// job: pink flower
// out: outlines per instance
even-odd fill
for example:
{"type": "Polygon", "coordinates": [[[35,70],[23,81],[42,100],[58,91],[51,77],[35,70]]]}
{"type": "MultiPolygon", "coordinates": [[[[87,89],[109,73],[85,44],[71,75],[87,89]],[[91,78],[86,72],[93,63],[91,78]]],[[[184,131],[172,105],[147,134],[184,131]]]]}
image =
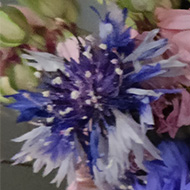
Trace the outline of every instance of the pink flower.
{"type": "Polygon", "coordinates": [[[35,13],[30,9],[26,7],[14,5],[9,5],[12,6],[18,9],[23,13],[27,20],[30,25],[35,26],[45,26],[45,24],[42,20],[42,19],[39,18],[36,14],[37,13],[35,13]]]}
{"type": "MultiPolygon", "coordinates": [[[[71,58],[78,62],[79,56],[79,44],[76,38],[74,37],[72,37],[68,39],[64,42],[62,42],[58,43],[57,48],[57,52],[59,56],[64,58],[68,60],[69,62],[71,58]]],[[[81,38],[79,38],[80,42],[83,44],[84,44],[84,40],[81,38]]]]}
{"type": "Polygon", "coordinates": [[[163,96],[153,103],[152,106],[153,111],[155,118],[155,125],[158,133],[164,133],[168,132],[171,137],[174,138],[179,128],[183,126],[187,126],[190,125],[190,108],[189,104],[190,100],[190,94],[187,90],[183,90],[181,95],[167,95],[163,96]]]}
{"type": "Polygon", "coordinates": [[[82,164],[78,170],[76,172],[76,181],[75,181],[66,189],[69,190],[98,190],[96,186],[95,186],[90,174],[89,173],[89,168],[82,164]]]}
{"type": "Polygon", "coordinates": [[[180,108],[179,113],[177,126],[190,125],[190,93],[188,93],[185,89],[182,94],[182,99],[180,108]]]}
{"type": "Polygon", "coordinates": [[[68,190],[98,190],[93,184],[93,182],[88,181],[90,182],[80,182],[76,181],[72,183],[67,189],[68,190]]]}
{"type": "Polygon", "coordinates": [[[162,37],[170,39],[169,40],[170,45],[171,43],[170,52],[171,50],[172,54],[176,54],[179,53],[180,59],[185,62],[190,63],[190,10],[167,9],[164,8],[156,8],[155,13],[156,17],[158,21],[157,25],[161,30],[160,32],[162,37]]]}

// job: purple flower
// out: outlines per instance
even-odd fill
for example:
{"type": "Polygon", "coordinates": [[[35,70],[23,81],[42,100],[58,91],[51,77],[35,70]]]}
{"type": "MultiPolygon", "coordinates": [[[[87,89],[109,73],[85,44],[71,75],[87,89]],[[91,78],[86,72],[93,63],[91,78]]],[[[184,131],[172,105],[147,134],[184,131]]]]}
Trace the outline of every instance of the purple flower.
{"type": "MultiPolygon", "coordinates": [[[[161,153],[161,156],[162,160],[145,161],[146,171],[142,176],[137,178],[137,177],[128,173],[126,173],[126,178],[123,179],[126,184],[128,183],[128,180],[131,180],[132,184],[130,189],[137,190],[189,190],[190,184],[190,149],[189,144],[181,141],[163,141],[158,147],[161,153]]],[[[117,190],[122,190],[118,186],[117,190]]]]}
{"type": "Polygon", "coordinates": [[[79,61],[72,60],[63,62],[62,58],[50,54],[37,52],[29,52],[30,55],[23,55],[28,60],[28,64],[38,69],[43,74],[41,87],[38,93],[25,91],[21,91],[17,94],[12,96],[17,101],[8,107],[21,111],[18,122],[33,120],[41,126],[14,140],[17,142],[25,141],[20,153],[14,156],[15,164],[29,161],[35,159],[34,166],[34,172],[38,172],[45,164],[44,176],[48,174],[54,169],[59,168],[58,172],[52,183],[56,182],[58,187],[66,174],[70,183],[76,177],[74,172],[80,162],[85,162],[89,168],[91,174],[94,178],[95,184],[99,187],[110,190],[114,187],[123,185],[118,178],[119,175],[123,176],[130,167],[129,155],[132,151],[135,157],[135,161],[139,168],[144,169],[143,161],[145,149],[153,158],[160,159],[159,153],[145,135],[147,127],[154,124],[150,103],[158,98],[165,93],[175,93],[179,91],[146,90],[141,87],[141,83],[146,80],[167,72],[160,63],[151,63],[151,60],[161,54],[165,51],[166,40],[153,41],[157,31],[153,31],[149,33],[144,42],[142,42],[144,49],[140,46],[133,51],[132,41],[128,31],[123,30],[125,14],[117,14],[123,17],[117,17],[115,20],[111,12],[107,14],[102,26],[104,28],[116,26],[106,34],[101,33],[102,28],[100,26],[100,43],[88,41],[86,41],[86,46],[82,47],[79,54],[79,61]],[[139,61],[149,61],[151,64],[141,65],[139,61]],[[51,71],[51,63],[54,64],[51,71]]]}
{"type": "Polygon", "coordinates": [[[159,147],[163,161],[158,161],[146,162],[146,166],[148,170],[147,185],[145,189],[146,190],[153,190],[151,189],[158,190],[188,190],[188,188],[190,184],[190,175],[189,177],[190,169],[190,147],[186,144],[183,142],[171,142],[167,141],[169,142],[162,142],[159,146],[159,147]]]}

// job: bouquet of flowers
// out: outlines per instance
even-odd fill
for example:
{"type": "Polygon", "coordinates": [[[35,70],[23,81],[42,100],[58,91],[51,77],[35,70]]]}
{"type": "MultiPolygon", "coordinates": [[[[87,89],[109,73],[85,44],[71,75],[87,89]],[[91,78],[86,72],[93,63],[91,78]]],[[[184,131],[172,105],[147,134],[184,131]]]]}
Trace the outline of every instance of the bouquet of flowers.
{"type": "Polygon", "coordinates": [[[30,7],[1,6],[0,11],[0,18],[2,25],[0,45],[1,45],[1,71],[1,100],[5,106],[20,112],[17,122],[29,122],[34,125],[34,129],[18,138],[12,140],[16,142],[24,142],[20,152],[13,157],[14,164],[29,162],[33,160],[33,169],[35,173],[44,168],[43,176],[47,175],[54,170],[58,171],[51,183],[56,183],[58,188],[63,180],[67,178],[68,190],[190,190],[190,9],[190,1],[183,2],[176,0],[159,1],[155,0],[135,0],[99,1],[106,10],[103,15],[94,7],[89,7],[97,16],[99,23],[98,33],[91,33],[82,29],[77,26],[76,18],[80,11],[77,1],[59,0],[55,3],[51,0],[19,0],[23,5],[30,7]]]}

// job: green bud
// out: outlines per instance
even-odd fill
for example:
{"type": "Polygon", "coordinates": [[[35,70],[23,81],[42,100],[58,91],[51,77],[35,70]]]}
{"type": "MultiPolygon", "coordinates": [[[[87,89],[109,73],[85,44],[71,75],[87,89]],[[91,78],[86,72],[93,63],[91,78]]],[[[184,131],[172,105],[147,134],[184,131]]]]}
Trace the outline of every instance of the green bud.
{"type": "Polygon", "coordinates": [[[4,6],[0,8],[0,46],[3,47],[14,47],[26,42],[28,39],[30,31],[30,27],[24,15],[17,9],[13,7],[5,6],[4,6]]]}
{"type": "Polygon", "coordinates": [[[1,95],[1,92],[0,95],[0,103],[9,104],[13,102],[14,100],[10,98],[6,98],[1,95]]]}
{"type": "Polygon", "coordinates": [[[68,15],[72,17],[71,18],[72,21],[76,19],[76,15],[78,12],[78,10],[76,0],[17,0],[21,3],[27,6],[39,14],[39,15],[50,18],[61,18],[63,19],[68,18],[68,15]]]}
{"type": "Polygon", "coordinates": [[[35,70],[32,68],[24,64],[16,64],[16,65],[9,67],[6,71],[6,75],[8,76],[11,87],[16,90],[22,89],[29,90],[34,90],[38,84],[38,80],[34,74],[35,70]]]}
{"type": "Polygon", "coordinates": [[[134,8],[138,11],[146,11],[150,12],[154,10],[155,5],[155,1],[153,0],[131,0],[131,2],[134,8]]]}
{"type": "Polygon", "coordinates": [[[76,1],[71,0],[67,2],[68,4],[67,5],[67,9],[65,13],[65,16],[66,20],[67,20],[71,22],[75,22],[77,18],[79,10],[78,11],[78,7],[75,2],[76,1]]]}
{"type": "Polygon", "coordinates": [[[0,77],[0,85],[1,83],[0,87],[0,91],[2,95],[11,95],[17,93],[17,91],[12,88],[10,84],[9,78],[7,76],[4,76],[0,77]]]}
{"type": "Polygon", "coordinates": [[[65,11],[66,11],[66,7],[64,1],[62,0],[53,0],[55,1],[49,0],[39,0],[38,3],[39,9],[41,14],[43,14],[45,16],[53,18],[60,17],[62,17],[65,11]]]}
{"type": "Polygon", "coordinates": [[[14,77],[15,83],[18,89],[20,89],[33,90],[38,84],[38,79],[34,76],[34,72],[29,66],[22,64],[17,64],[14,68],[14,77]]]}
{"type": "Polygon", "coordinates": [[[135,12],[154,12],[155,8],[161,6],[161,7],[172,8],[179,8],[181,1],[179,0],[117,0],[118,5],[119,5],[123,8],[128,8],[130,11],[135,12]]]}
{"type": "Polygon", "coordinates": [[[15,94],[18,92],[12,88],[10,84],[9,78],[6,76],[2,76],[4,77],[0,77],[0,102],[6,103],[7,104],[12,102],[12,98],[7,98],[3,97],[6,95],[10,95],[15,94]]]}
{"type": "Polygon", "coordinates": [[[150,12],[154,10],[155,6],[156,0],[118,0],[118,3],[123,9],[124,7],[129,9],[130,11],[135,12],[143,12],[145,11],[150,12]]]}
{"type": "Polygon", "coordinates": [[[136,10],[131,2],[131,0],[118,0],[117,2],[120,7],[122,8],[126,8],[131,11],[134,12],[138,11],[136,10]]]}

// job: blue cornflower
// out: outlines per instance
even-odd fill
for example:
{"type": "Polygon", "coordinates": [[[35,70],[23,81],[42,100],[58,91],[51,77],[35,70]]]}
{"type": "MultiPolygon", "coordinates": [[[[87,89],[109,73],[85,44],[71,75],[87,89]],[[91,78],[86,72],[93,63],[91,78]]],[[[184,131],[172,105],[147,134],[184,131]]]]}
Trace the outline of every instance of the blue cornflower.
{"type": "Polygon", "coordinates": [[[148,171],[147,180],[147,185],[141,186],[139,184],[135,190],[141,189],[146,190],[153,190],[151,189],[158,190],[188,190],[190,186],[190,148],[186,143],[182,142],[175,142],[165,141],[167,142],[162,142],[158,147],[161,152],[161,156],[163,160],[155,160],[150,162],[146,162],[145,165],[148,171]]]}
{"type": "MultiPolygon", "coordinates": [[[[150,103],[158,98],[165,93],[161,90],[146,90],[141,88],[141,82],[156,76],[159,76],[171,70],[169,61],[155,63],[149,60],[162,54],[166,49],[166,40],[153,41],[157,31],[150,32],[143,43],[146,48],[138,47],[134,50],[130,37],[129,32],[123,30],[125,14],[119,14],[123,18],[118,17],[114,20],[113,14],[110,11],[100,26],[100,43],[86,42],[87,45],[80,50],[79,62],[74,60],[68,61],[47,53],[33,52],[23,57],[36,61],[28,64],[42,71],[46,74],[42,79],[41,92],[36,92],[21,91],[17,94],[12,96],[17,101],[8,107],[21,111],[18,122],[34,120],[41,126],[22,136],[14,140],[17,142],[25,141],[20,153],[14,156],[15,163],[23,163],[35,159],[34,166],[34,172],[38,172],[45,164],[44,176],[48,174],[55,168],[59,168],[57,175],[53,181],[59,186],[66,174],[69,179],[75,179],[74,171],[82,160],[86,162],[97,186],[103,188],[112,189],[116,186],[128,187],[123,185],[119,179],[118,181],[118,176],[123,176],[130,167],[129,154],[133,153],[135,157],[135,161],[139,168],[144,169],[143,161],[145,149],[154,158],[160,159],[158,151],[151,143],[145,135],[146,127],[154,125],[150,103]],[[106,34],[101,34],[101,28],[108,24],[119,26],[106,34]],[[144,60],[151,63],[145,65],[141,64],[144,60]],[[53,64],[52,71],[48,62],[53,64]]],[[[182,67],[184,64],[178,63],[173,67],[182,67]]]]}
{"type": "MultiPolygon", "coordinates": [[[[137,177],[128,172],[125,178],[121,179],[122,180],[127,184],[130,179],[132,185],[131,185],[129,189],[134,190],[189,190],[190,186],[190,149],[189,145],[185,142],[181,141],[163,141],[158,147],[161,153],[160,153],[162,160],[145,161],[144,166],[145,164],[146,170],[142,173],[141,171],[141,176],[137,177]]],[[[120,190],[123,188],[118,187],[117,186],[115,190],[120,190]]]]}
{"type": "Polygon", "coordinates": [[[105,17],[105,19],[101,19],[102,21],[99,26],[99,34],[101,39],[103,43],[107,45],[108,50],[110,50],[116,48],[117,48],[117,51],[121,54],[128,55],[133,52],[133,51],[135,47],[135,43],[134,39],[131,39],[131,35],[130,34],[131,30],[130,26],[129,28],[126,28],[125,22],[127,17],[127,9],[122,10],[124,11],[118,9],[116,5],[110,4],[112,5],[108,6],[108,11],[105,17]]]}

